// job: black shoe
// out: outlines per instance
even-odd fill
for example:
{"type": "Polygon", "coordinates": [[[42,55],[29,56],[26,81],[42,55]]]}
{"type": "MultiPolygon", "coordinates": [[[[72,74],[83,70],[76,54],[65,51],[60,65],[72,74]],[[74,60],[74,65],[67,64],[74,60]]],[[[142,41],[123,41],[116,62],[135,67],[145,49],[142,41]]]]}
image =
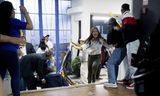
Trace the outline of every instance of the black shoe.
{"type": "Polygon", "coordinates": [[[88,83],[91,83],[91,81],[88,81],[88,83]]]}

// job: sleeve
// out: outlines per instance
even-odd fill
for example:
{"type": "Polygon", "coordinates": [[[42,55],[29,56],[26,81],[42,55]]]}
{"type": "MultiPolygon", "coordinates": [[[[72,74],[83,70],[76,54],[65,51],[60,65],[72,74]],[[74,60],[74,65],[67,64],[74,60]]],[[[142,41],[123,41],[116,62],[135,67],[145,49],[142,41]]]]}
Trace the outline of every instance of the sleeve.
{"type": "Polygon", "coordinates": [[[19,20],[20,19],[12,19],[11,24],[12,22],[13,27],[19,29],[26,29],[27,23],[19,20]]]}
{"type": "Polygon", "coordinates": [[[82,47],[82,51],[86,50],[88,44],[84,44],[80,46],[82,47]]]}
{"type": "Polygon", "coordinates": [[[106,40],[101,39],[102,45],[108,49],[112,47],[114,46],[112,44],[108,44],[106,40]]]}

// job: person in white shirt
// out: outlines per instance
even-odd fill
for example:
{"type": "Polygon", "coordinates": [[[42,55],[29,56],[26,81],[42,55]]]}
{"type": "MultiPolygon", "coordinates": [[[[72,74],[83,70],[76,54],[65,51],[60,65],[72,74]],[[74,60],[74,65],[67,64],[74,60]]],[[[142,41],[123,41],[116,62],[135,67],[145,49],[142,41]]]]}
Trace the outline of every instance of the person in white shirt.
{"type": "Polygon", "coordinates": [[[77,49],[83,50],[83,51],[85,50],[88,54],[88,83],[94,82],[92,83],[94,83],[96,79],[96,74],[98,70],[100,63],[101,57],[100,53],[101,55],[101,48],[103,44],[107,49],[109,47],[106,41],[101,35],[97,27],[92,27],[90,31],[90,36],[86,39],[84,44],[83,45],[79,47],[77,45],[77,49]]]}
{"type": "Polygon", "coordinates": [[[33,43],[26,42],[26,38],[25,35],[21,36],[21,38],[27,43],[21,44],[20,45],[20,49],[23,54],[23,56],[28,54],[35,53],[36,53],[36,52],[32,44],[33,43]]]}
{"type": "Polygon", "coordinates": [[[49,35],[45,35],[44,37],[46,45],[47,45],[49,49],[53,49],[53,44],[49,39],[49,35]]]}

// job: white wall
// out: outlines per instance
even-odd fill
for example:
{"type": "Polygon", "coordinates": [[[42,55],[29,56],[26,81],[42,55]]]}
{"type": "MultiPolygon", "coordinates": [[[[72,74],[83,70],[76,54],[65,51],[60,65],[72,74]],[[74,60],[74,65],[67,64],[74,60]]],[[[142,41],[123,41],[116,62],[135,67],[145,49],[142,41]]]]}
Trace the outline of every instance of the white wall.
{"type": "MultiPolygon", "coordinates": [[[[71,16],[71,20],[72,30],[72,34],[71,38],[72,36],[71,41],[75,43],[78,41],[78,33],[79,35],[78,29],[79,31],[78,24],[79,20],[81,20],[81,16],[82,18],[81,14],[75,14],[71,16]]],[[[72,48],[72,54],[73,58],[72,56],[73,59],[77,54],[77,50],[74,48],[72,48]]]]}
{"type": "Polygon", "coordinates": [[[82,6],[82,0],[72,0],[71,3],[72,7],[82,6]]]}
{"type": "Polygon", "coordinates": [[[111,12],[115,14],[121,14],[121,10],[120,12],[121,8],[121,6],[123,3],[127,3],[132,4],[132,0],[84,0],[85,4],[85,7],[89,9],[90,11],[90,13],[105,14],[109,14],[107,13],[111,12]]]}

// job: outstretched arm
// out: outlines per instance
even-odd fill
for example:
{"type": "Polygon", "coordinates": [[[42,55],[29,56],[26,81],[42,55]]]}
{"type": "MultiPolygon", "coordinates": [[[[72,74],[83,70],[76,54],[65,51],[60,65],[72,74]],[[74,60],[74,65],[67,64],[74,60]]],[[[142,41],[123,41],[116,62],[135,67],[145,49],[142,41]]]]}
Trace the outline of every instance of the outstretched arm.
{"type": "Polygon", "coordinates": [[[103,40],[103,46],[104,46],[108,49],[109,49],[115,46],[116,45],[110,44],[108,44],[106,40],[103,40]]]}
{"type": "Polygon", "coordinates": [[[72,42],[72,47],[73,47],[79,50],[83,50],[82,49],[81,45],[79,45],[75,43],[72,42]]]}

